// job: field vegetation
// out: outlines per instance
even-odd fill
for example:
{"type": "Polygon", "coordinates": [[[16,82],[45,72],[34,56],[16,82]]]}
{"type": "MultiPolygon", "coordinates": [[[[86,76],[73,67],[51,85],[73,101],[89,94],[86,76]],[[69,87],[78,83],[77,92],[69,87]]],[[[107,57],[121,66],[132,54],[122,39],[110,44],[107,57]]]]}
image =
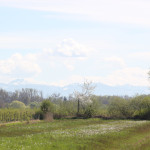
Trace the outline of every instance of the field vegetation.
{"type": "Polygon", "coordinates": [[[42,92],[32,89],[23,89],[19,91],[12,92],[8,92],[4,90],[0,89],[0,149],[5,150],[13,150],[11,149],[20,150],[37,150],[58,149],[65,150],[69,149],[98,150],[111,150],[111,149],[115,150],[119,149],[128,150],[132,149],[139,150],[149,149],[150,145],[149,143],[150,133],[150,95],[138,95],[134,97],[130,97],[126,96],[122,97],[116,96],[98,96],[93,94],[94,87],[91,82],[85,82],[81,87],[81,91],[76,91],[67,97],[62,96],[56,93],[44,99],[42,92]]]}
{"type": "Polygon", "coordinates": [[[105,120],[96,118],[98,119],[62,119],[56,120],[52,122],[43,122],[43,121],[36,123],[32,123],[26,124],[25,122],[19,123],[12,123],[1,126],[0,131],[0,148],[3,150],[10,150],[14,149],[19,150],[25,149],[31,150],[35,149],[37,150],[56,149],[67,150],[71,149],[76,150],[115,150],[119,149],[126,150],[134,150],[132,149],[138,150],[142,149],[143,150],[148,149],[150,145],[149,139],[150,135],[150,121],[142,121],[120,120],[105,120]]]}

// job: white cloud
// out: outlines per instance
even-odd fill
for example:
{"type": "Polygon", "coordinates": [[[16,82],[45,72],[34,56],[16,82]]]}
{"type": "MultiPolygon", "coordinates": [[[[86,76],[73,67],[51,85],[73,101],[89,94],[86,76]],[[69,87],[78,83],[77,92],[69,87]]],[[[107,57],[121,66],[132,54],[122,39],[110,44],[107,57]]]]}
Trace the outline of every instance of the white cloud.
{"type": "Polygon", "coordinates": [[[41,67],[38,65],[41,63],[46,62],[44,61],[48,62],[50,68],[56,68],[60,65],[62,65],[68,69],[68,70],[72,71],[74,70],[74,66],[77,61],[82,61],[86,58],[88,57],[91,52],[91,49],[88,48],[72,39],[64,39],[59,45],[52,49],[50,48],[46,48],[36,53],[30,53],[25,55],[21,55],[21,53],[18,53],[14,54],[9,58],[4,60],[0,60],[0,73],[4,75],[9,76],[9,78],[30,78],[34,76],[39,74],[41,71],[41,67]]]}
{"type": "Polygon", "coordinates": [[[58,46],[56,50],[56,54],[57,53],[63,56],[70,57],[87,57],[92,51],[92,49],[90,49],[85,46],[81,44],[80,44],[74,40],[72,39],[64,39],[58,46]]]}
{"type": "Polygon", "coordinates": [[[150,60],[150,52],[146,51],[142,51],[144,52],[138,52],[130,54],[130,57],[134,59],[145,60],[150,60]]]}
{"type": "Polygon", "coordinates": [[[42,53],[40,55],[43,57],[51,56],[60,57],[68,57],[81,58],[89,56],[94,50],[85,46],[70,38],[71,39],[65,39],[60,42],[56,47],[55,49],[47,48],[43,49],[42,53]]]}
{"type": "Polygon", "coordinates": [[[88,79],[89,80],[97,83],[98,82],[108,85],[112,86],[121,85],[127,85],[125,84],[136,86],[147,86],[149,85],[148,78],[148,70],[140,68],[136,67],[138,68],[126,68],[115,71],[111,73],[111,74],[104,77],[102,76],[87,76],[73,75],[69,78],[66,80],[61,80],[57,82],[53,82],[52,84],[54,85],[61,86],[67,85],[73,83],[82,83],[84,79],[88,79]]]}
{"type": "Polygon", "coordinates": [[[43,49],[43,50],[40,55],[43,55],[44,59],[48,56],[52,56],[69,57],[86,57],[90,55],[94,50],[93,49],[86,46],[78,42],[77,41],[70,38],[62,40],[56,47],[55,45],[55,49],[53,48],[54,49],[47,47],[49,48],[42,48],[46,45],[50,45],[51,38],[50,40],[46,39],[48,38],[40,39],[40,37],[32,36],[28,37],[26,34],[25,36],[19,35],[21,36],[13,35],[10,34],[6,36],[2,35],[0,37],[0,49],[18,49],[35,48],[33,49],[38,48],[39,50],[39,48],[43,49]]]}
{"type": "Polygon", "coordinates": [[[89,48],[85,46],[84,45],[79,43],[72,39],[64,39],[56,48],[52,49],[50,48],[44,49],[35,56],[40,60],[44,61],[48,61],[51,67],[55,67],[60,64],[61,65],[63,64],[68,70],[72,71],[74,70],[74,66],[76,62],[80,61],[84,61],[84,60],[89,58],[94,51],[92,48],[89,48]]]}
{"type": "Polygon", "coordinates": [[[66,80],[62,80],[56,81],[51,83],[51,85],[60,86],[62,87],[69,84],[76,83],[82,83],[84,79],[84,77],[77,75],[73,75],[71,76],[66,80]]]}
{"type": "Polygon", "coordinates": [[[71,71],[75,70],[74,69],[74,62],[69,60],[65,60],[64,63],[65,66],[71,71]]]}
{"type": "Polygon", "coordinates": [[[114,56],[110,56],[112,57],[108,57],[104,58],[104,61],[108,62],[114,69],[115,65],[117,67],[122,67],[122,68],[126,67],[126,64],[124,60],[120,57],[114,56]]]}
{"type": "Polygon", "coordinates": [[[110,85],[121,85],[128,84],[138,86],[147,86],[148,84],[148,70],[146,69],[144,69],[136,67],[134,68],[125,68],[115,71],[111,74],[109,75],[105,78],[103,79],[104,83],[106,83],[110,85]]]}
{"type": "Polygon", "coordinates": [[[7,6],[12,7],[29,9],[43,11],[58,12],[72,14],[77,14],[79,18],[82,17],[83,19],[87,19],[105,22],[125,23],[141,25],[150,27],[150,22],[149,18],[150,14],[150,1],[146,0],[124,0],[126,1],[120,0],[75,0],[77,1],[69,0],[57,0],[53,1],[49,0],[21,0],[23,1],[17,0],[0,0],[0,6],[7,6]]]}
{"type": "MultiPolygon", "coordinates": [[[[85,69],[85,65],[89,64],[88,59],[93,60],[95,65],[92,69],[93,73],[93,74],[97,74],[97,69],[98,69],[102,66],[106,69],[105,65],[110,64],[112,67],[111,73],[105,76],[101,76],[95,75],[96,76],[88,75],[88,73],[91,74],[91,72],[86,70],[86,74],[85,76],[75,75],[70,76],[67,80],[63,80],[63,78],[59,78],[58,82],[53,82],[53,84],[62,85],[64,85],[77,82],[82,82],[84,78],[86,78],[93,81],[94,82],[99,82],[110,85],[122,85],[126,84],[137,85],[148,85],[148,79],[147,81],[148,75],[147,77],[148,70],[136,67],[132,68],[127,66],[124,60],[120,57],[115,56],[107,57],[102,58],[101,54],[100,52],[96,53],[93,58],[92,52],[93,54],[93,49],[90,48],[80,43],[79,43],[72,39],[65,39],[55,48],[47,48],[42,50],[37,53],[32,53],[25,55],[18,54],[18,53],[13,55],[9,58],[4,60],[0,60],[0,72],[1,74],[0,78],[1,80],[1,76],[8,76],[12,78],[26,78],[30,79],[31,82],[35,75],[37,75],[41,72],[41,68],[39,65],[43,63],[43,64],[48,62],[50,67],[56,68],[57,72],[61,65],[61,67],[66,67],[68,70],[73,71],[79,68],[75,68],[76,62],[81,62],[86,60],[88,61],[81,65],[81,67],[85,69]]],[[[144,52],[140,53],[134,53],[133,56],[139,58],[145,59],[145,58],[149,59],[150,55],[150,53],[148,52],[144,52]]],[[[106,72],[105,70],[103,71],[106,72]]]]}
{"type": "Polygon", "coordinates": [[[72,56],[77,57],[75,56],[79,57],[77,56],[82,56],[86,53],[84,53],[85,51],[85,47],[83,46],[71,39],[64,39],[58,47],[58,50],[57,48],[58,53],[59,53],[65,56],[72,57],[72,56]]]}
{"type": "Polygon", "coordinates": [[[33,56],[30,55],[24,56],[18,53],[17,53],[13,55],[9,58],[4,60],[0,60],[0,73],[4,75],[5,76],[9,76],[11,78],[21,78],[28,77],[36,75],[41,72],[41,69],[39,65],[34,61],[33,56]]]}
{"type": "Polygon", "coordinates": [[[86,45],[81,44],[78,42],[70,38],[71,39],[65,39],[60,42],[56,47],[57,48],[50,49],[52,48],[44,48],[38,55],[38,57],[43,57],[45,60],[45,58],[49,59],[49,57],[65,57],[66,59],[70,57],[71,58],[76,58],[82,60],[82,59],[87,57],[91,55],[95,50],[91,48],[84,46],[86,45]]]}

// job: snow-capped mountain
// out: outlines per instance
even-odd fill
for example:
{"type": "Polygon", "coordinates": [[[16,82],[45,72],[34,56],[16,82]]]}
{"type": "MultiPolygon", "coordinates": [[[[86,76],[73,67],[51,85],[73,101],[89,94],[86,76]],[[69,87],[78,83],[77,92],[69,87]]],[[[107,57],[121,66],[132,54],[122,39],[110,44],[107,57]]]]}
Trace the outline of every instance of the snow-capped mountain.
{"type": "MultiPolygon", "coordinates": [[[[72,84],[62,87],[50,85],[38,84],[32,84],[28,82],[23,79],[17,79],[7,83],[9,84],[0,83],[0,88],[10,91],[21,90],[19,89],[26,88],[31,88],[36,89],[42,91],[45,96],[49,96],[54,93],[59,93],[64,96],[68,96],[68,95],[73,93],[76,89],[76,91],[80,90],[80,87],[78,83],[72,84]]],[[[120,86],[110,86],[100,83],[95,83],[96,87],[94,93],[94,94],[99,95],[117,95],[121,96],[126,95],[133,96],[137,94],[149,94],[150,92],[149,87],[139,86],[126,85],[120,86]]]]}

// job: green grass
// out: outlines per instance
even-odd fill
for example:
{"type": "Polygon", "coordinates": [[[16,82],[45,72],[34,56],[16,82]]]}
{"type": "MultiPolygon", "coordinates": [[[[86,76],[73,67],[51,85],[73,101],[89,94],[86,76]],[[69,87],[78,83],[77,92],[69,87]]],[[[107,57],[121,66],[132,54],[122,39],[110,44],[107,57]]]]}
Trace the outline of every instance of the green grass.
{"type": "Polygon", "coordinates": [[[63,120],[56,120],[52,122],[40,122],[32,124],[20,123],[14,123],[0,127],[0,150],[49,150],[54,149],[59,150],[131,150],[146,150],[150,149],[150,121],[141,121],[119,120],[113,120],[91,119],[65,119],[63,120]]]}

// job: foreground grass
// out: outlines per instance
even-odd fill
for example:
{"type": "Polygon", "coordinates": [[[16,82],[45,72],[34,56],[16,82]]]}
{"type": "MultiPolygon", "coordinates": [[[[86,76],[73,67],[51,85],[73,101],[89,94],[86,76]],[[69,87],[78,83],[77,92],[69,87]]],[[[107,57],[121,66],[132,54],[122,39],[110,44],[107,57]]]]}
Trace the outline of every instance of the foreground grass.
{"type": "Polygon", "coordinates": [[[113,120],[89,119],[65,119],[63,120],[56,120],[53,122],[41,122],[32,124],[28,124],[20,123],[0,127],[0,149],[3,150],[47,150],[51,149],[70,150],[100,150],[115,150],[119,149],[128,150],[148,150],[150,146],[150,121],[130,121],[126,120],[126,121],[122,120],[118,121],[113,120]]]}

